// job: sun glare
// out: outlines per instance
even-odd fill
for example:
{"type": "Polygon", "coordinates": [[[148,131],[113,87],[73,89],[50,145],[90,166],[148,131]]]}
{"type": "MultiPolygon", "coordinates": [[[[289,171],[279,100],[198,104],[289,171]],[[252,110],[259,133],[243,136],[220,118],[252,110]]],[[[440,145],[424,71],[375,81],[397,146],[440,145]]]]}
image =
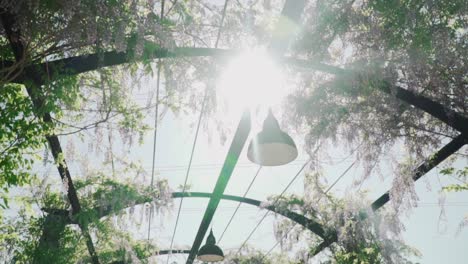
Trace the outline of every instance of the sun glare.
{"type": "Polygon", "coordinates": [[[222,74],[218,86],[218,100],[225,105],[227,111],[241,112],[247,108],[266,108],[278,106],[286,94],[285,87],[284,77],[281,70],[278,66],[265,51],[259,50],[246,52],[235,58],[228,64],[226,69],[222,74]]]}

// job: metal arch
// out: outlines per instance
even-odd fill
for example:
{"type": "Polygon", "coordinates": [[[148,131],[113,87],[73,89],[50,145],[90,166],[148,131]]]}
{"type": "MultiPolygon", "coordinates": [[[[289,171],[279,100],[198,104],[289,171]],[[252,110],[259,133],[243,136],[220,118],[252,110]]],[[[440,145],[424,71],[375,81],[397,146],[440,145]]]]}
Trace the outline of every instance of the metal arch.
{"type": "MultiPolygon", "coordinates": [[[[303,226],[315,234],[326,240],[328,238],[328,234],[321,224],[312,219],[307,218],[303,215],[299,214],[287,209],[277,209],[274,205],[270,205],[263,207],[262,204],[264,202],[255,199],[238,196],[231,195],[227,195],[223,194],[219,199],[239,202],[263,208],[265,209],[281,215],[303,226]]],[[[212,193],[202,192],[172,192],[172,198],[210,198],[214,195],[212,193]]],[[[98,207],[93,210],[98,213],[100,219],[114,212],[108,208],[102,208],[98,207]]],[[[57,215],[62,215],[67,218],[67,211],[64,210],[50,209],[43,208],[44,211],[57,215]]],[[[138,201],[135,205],[142,204],[153,201],[151,197],[146,200],[138,201]]],[[[69,218],[68,224],[73,223],[69,218]]]]}
{"type": "MultiPolygon", "coordinates": [[[[312,219],[307,218],[303,215],[299,214],[287,209],[277,209],[274,205],[262,206],[262,201],[250,198],[232,195],[223,194],[219,199],[239,202],[263,208],[265,209],[281,215],[303,226],[326,241],[329,235],[321,224],[312,219]]],[[[172,192],[172,198],[211,198],[214,194],[206,192],[172,192]]],[[[46,208],[42,208],[42,210],[50,214],[59,215],[68,219],[67,224],[71,224],[75,223],[68,215],[68,211],[59,209],[46,208]]],[[[107,216],[114,212],[114,211],[107,207],[106,208],[96,207],[94,210],[100,218],[107,216]]],[[[135,205],[140,205],[148,202],[152,202],[152,198],[148,198],[143,200],[137,201],[135,205]]]]}
{"type": "MultiPolygon", "coordinates": [[[[239,202],[247,204],[266,209],[283,216],[303,226],[326,241],[332,238],[333,233],[328,233],[321,224],[312,219],[307,218],[303,215],[299,214],[287,209],[279,209],[273,205],[269,205],[264,207],[262,205],[262,201],[250,198],[232,195],[227,195],[223,194],[220,198],[222,200],[226,200],[239,202]]],[[[214,194],[205,192],[172,192],[172,198],[211,198],[214,194]]],[[[66,224],[71,224],[75,223],[71,218],[70,220],[67,210],[45,208],[41,209],[49,214],[63,217],[67,221],[66,224]]],[[[96,207],[94,210],[98,214],[99,218],[105,217],[114,212],[109,208],[96,207]]],[[[172,250],[172,254],[189,254],[191,250],[172,250]]],[[[147,199],[138,201],[136,205],[140,205],[152,201],[152,197],[147,199]]],[[[160,255],[169,254],[170,250],[159,250],[156,255],[160,255]]],[[[121,262],[115,262],[116,264],[121,262]]]]}
{"type": "MultiPolygon", "coordinates": [[[[249,204],[254,206],[261,207],[283,216],[303,226],[315,234],[319,236],[323,239],[326,239],[327,235],[326,231],[321,224],[300,214],[294,212],[289,210],[279,209],[272,205],[264,207],[261,206],[262,202],[261,201],[249,198],[245,198],[240,196],[228,195],[222,195],[220,199],[234,201],[249,204]]],[[[186,198],[190,197],[195,198],[211,198],[213,194],[204,192],[173,192],[172,195],[173,198],[186,198]]]]}
{"type": "MultiPolygon", "coordinates": [[[[326,241],[330,239],[327,233],[321,224],[300,214],[294,212],[287,209],[279,209],[272,205],[267,206],[263,207],[261,201],[255,199],[238,196],[230,195],[223,195],[219,198],[222,200],[226,200],[239,202],[263,208],[265,209],[281,215],[303,226],[326,241]]],[[[214,195],[212,193],[202,192],[173,192],[171,196],[174,198],[210,198],[214,195]]],[[[190,254],[191,250],[172,250],[172,254],[190,254]]],[[[161,255],[170,254],[171,250],[160,250],[154,255],[161,255]]],[[[108,211],[100,215],[100,217],[104,217],[111,213],[111,211],[108,211]]],[[[111,264],[122,264],[122,262],[115,262],[111,264]]],[[[146,201],[141,201],[143,202],[138,204],[152,201],[150,200],[146,201]]],[[[98,208],[94,209],[99,212],[98,208]]],[[[46,211],[52,212],[52,210],[48,210],[46,211]]],[[[60,212],[56,212],[54,213],[60,214],[60,212]]]]}

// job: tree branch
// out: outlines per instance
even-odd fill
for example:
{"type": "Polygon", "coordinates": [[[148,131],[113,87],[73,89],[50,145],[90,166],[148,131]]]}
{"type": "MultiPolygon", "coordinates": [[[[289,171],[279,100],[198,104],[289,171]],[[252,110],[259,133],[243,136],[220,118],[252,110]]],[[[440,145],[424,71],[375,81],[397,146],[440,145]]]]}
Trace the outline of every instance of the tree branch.
{"type": "MultiPolygon", "coordinates": [[[[53,134],[46,137],[55,161],[58,163],[57,167],[61,178],[67,185],[67,195],[72,207],[72,212],[75,214],[79,212],[81,208],[77,194],[69,171],[65,161],[63,158],[63,152],[57,136],[53,134]]],[[[0,18],[11,47],[13,51],[15,58],[18,63],[22,62],[27,59],[26,52],[26,46],[23,42],[20,30],[17,26],[17,24],[15,16],[7,10],[0,8],[0,18]]],[[[32,71],[32,69],[25,69],[26,76],[34,83],[35,87],[28,86],[26,88],[32,100],[36,115],[41,116],[44,122],[52,124],[52,116],[47,112],[42,114],[41,108],[43,108],[44,102],[41,96],[40,85],[42,84],[42,80],[37,71],[32,71]]],[[[83,225],[80,225],[92,260],[94,264],[100,264],[86,224],[83,225]]]]}
{"type": "MultiPolygon", "coordinates": [[[[456,152],[463,146],[468,143],[468,139],[462,134],[456,137],[456,138],[436,152],[424,162],[413,171],[413,175],[412,177],[413,181],[417,181],[419,179],[432,169],[456,152]]],[[[376,211],[385,205],[391,199],[389,191],[387,191],[370,205],[372,211],[376,211]]],[[[330,238],[332,239],[325,240],[310,252],[313,257],[324,249],[328,247],[333,243],[337,241],[337,237],[336,234],[330,238]]],[[[361,220],[363,220],[368,216],[364,216],[361,220]]]]}
{"type": "Polygon", "coordinates": [[[389,84],[388,82],[384,82],[384,84],[379,87],[380,90],[416,107],[417,108],[429,114],[450,126],[465,135],[465,137],[468,137],[468,118],[458,113],[446,106],[440,104],[424,96],[398,86],[389,84]]]}

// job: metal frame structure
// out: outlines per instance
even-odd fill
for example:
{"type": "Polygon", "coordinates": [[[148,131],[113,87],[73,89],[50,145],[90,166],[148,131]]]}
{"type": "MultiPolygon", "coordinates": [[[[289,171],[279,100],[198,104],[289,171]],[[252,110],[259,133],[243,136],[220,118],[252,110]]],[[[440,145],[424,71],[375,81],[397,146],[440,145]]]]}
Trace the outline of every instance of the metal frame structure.
{"type": "MultiPolygon", "coordinates": [[[[26,88],[36,110],[41,109],[44,103],[42,96],[41,87],[44,83],[41,77],[46,72],[52,76],[65,75],[73,75],[95,70],[104,67],[118,65],[131,62],[129,58],[125,52],[110,51],[102,54],[91,54],[62,59],[44,64],[37,64],[26,66],[12,82],[24,84],[29,84],[26,88]]],[[[244,115],[237,130],[215,187],[212,193],[173,193],[174,198],[190,197],[209,198],[210,200],[192,246],[190,250],[162,250],[157,254],[189,254],[187,264],[192,264],[196,254],[221,199],[243,202],[259,207],[262,202],[252,199],[223,194],[250,131],[248,116],[244,115]]],[[[430,157],[413,172],[413,180],[416,181],[441,162],[458,150],[468,142],[468,119],[448,108],[423,96],[402,88],[383,83],[380,90],[405,102],[429,114],[445,123],[461,133],[457,137],[430,157]]],[[[293,35],[276,34],[270,45],[270,52],[281,61],[311,70],[323,71],[339,75],[353,73],[340,68],[315,62],[281,57],[288,47],[293,35]]],[[[336,233],[332,230],[327,230],[314,220],[290,211],[278,210],[272,205],[265,208],[282,215],[298,223],[323,238],[323,242],[313,251],[314,255],[329,246],[337,240],[336,233]]],[[[25,43],[22,41],[20,29],[14,28],[16,17],[6,10],[0,10],[0,17],[12,50],[18,63],[24,60],[25,43]]],[[[165,49],[156,49],[152,55],[154,59],[172,57],[212,56],[222,57],[231,56],[237,51],[205,48],[187,48],[181,47],[170,51],[165,49]]],[[[72,215],[79,213],[81,209],[81,205],[65,160],[60,160],[57,167],[60,176],[68,185],[67,195],[72,208],[72,215]]],[[[287,0],[282,11],[282,16],[298,24],[305,4],[305,0],[287,0]]],[[[100,263],[85,221],[79,223],[93,264],[100,263]]],[[[54,159],[58,162],[63,152],[57,135],[53,134],[46,137],[54,159]]],[[[65,220],[64,225],[74,223],[69,217],[66,210],[44,209],[48,214],[46,221],[55,221],[51,216],[62,216],[65,220]]],[[[391,198],[388,191],[369,206],[375,211],[387,203],[391,198]]],[[[44,122],[52,124],[52,119],[50,113],[37,111],[38,115],[44,122]]],[[[51,240],[50,233],[44,230],[40,242],[51,240]]],[[[1,61],[0,67],[6,67],[15,63],[10,61],[1,61]]]]}

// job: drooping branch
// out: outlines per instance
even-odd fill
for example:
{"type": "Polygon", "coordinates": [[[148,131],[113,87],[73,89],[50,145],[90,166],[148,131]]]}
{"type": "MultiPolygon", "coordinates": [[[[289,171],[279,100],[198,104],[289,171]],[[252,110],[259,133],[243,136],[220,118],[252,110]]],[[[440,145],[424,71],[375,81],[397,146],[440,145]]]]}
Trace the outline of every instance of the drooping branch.
{"type": "MultiPolygon", "coordinates": [[[[457,151],[464,145],[468,143],[468,139],[462,135],[459,135],[449,143],[442,148],[431,156],[427,161],[422,163],[416,168],[412,177],[413,181],[417,181],[424,175],[432,169],[457,151]]],[[[390,194],[391,193],[387,192],[381,196],[371,204],[372,211],[376,211],[386,204],[391,199],[390,194]]]]}
{"type": "MultiPolygon", "coordinates": [[[[396,85],[391,84],[386,81],[381,81],[377,87],[381,91],[394,97],[427,113],[443,122],[463,134],[468,138],[468,118],[450,108],[422,95],[396,85]]],[[[360,72],[352,70],[345,69],[338,67],[312,61],[289,58],[284,58],[284,61],[305,69],[310,69],[317,70],[337,75],[342,75],[356,76],[360,74],[360,72]]]]}
{"type": "MultiPolygon", "coordinates": [[[[424,162],[415,169],[412,176],[413,181],[417,181],[419,179],[432,169],[456,152],[462,147],[466,144],[468,144],[468,140],[465,136],[461,134],[454,139],[446,145],[436,152],[424,162]]],[[[389,192],[386,192],[376,200],[370,205],[372,211],[376,211],[389,202],[391,198],[389,192]]],[[[310,252],[313,257],[324,249],[328,247],[333,243],[337,241],[337,236],[331,236],[331,239],[325,240],[310,252]]],[[[365,215],[359,220],[363,220],[367,217],[365,215]]]]}

